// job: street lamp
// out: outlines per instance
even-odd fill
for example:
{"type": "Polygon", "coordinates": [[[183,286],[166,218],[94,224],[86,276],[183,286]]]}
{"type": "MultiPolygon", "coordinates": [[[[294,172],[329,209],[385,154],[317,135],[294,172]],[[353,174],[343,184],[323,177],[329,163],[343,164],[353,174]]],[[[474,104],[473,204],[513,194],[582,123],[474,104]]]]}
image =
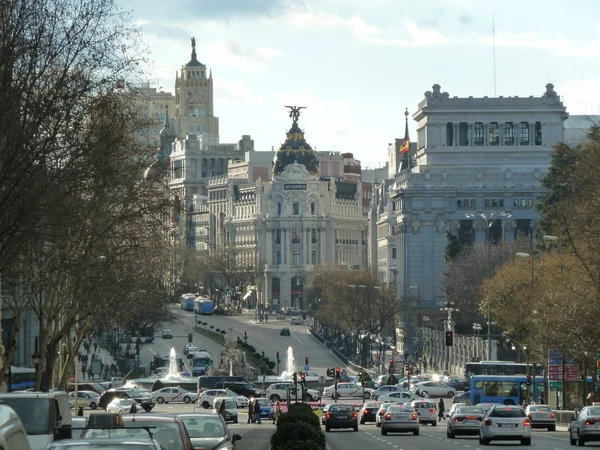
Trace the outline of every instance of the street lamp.
{"type": "MultiPolygon", "coordinates": [[[[447,331],[452,331],[452,312],[457,312],[461,311],[457,308],[454,308],[454,303],[450,301],[446,302],[446,307],[439,309],[443,311],[447,312],[447,331]]],[[[448,371],[449,369],[449,346],[446,346],[445,360],[445,370],[448,371]]]]}
{"type": "MultiPolygon", "coordinates": [[[[483,221],[486,226],[487,263],[487,278],[491,279],[491,246],[489,238],[489,231],[495,222],[500,219],[512,217],[510,213],[502,212],[498,213],[492,213],[488,215],[482,213],[478,215],[474,213],[468,213],[464,216],[471,219],[477,219],[483,221]]],[[[491,305],[488,304],[487,319],[488,324],[487,333],[488,359],[491,360],[491,353],[492,349],[491,338],[491,305]]]]}

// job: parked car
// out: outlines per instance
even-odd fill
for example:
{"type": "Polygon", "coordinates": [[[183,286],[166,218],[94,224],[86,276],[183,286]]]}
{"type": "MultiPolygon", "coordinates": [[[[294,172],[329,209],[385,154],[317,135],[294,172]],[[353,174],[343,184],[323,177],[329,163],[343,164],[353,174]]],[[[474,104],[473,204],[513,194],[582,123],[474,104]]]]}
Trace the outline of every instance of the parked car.
{"type": "Polygon", "coordinates": [[[426,394],[430,397],[446,397],[451,398],[456,395],[456,389],[453,388],[441,382],[431,381],[427,381],[421,382],[411,385],[410,392],[416,393],[418,395],[424,395],[426,394]]]}
{"type": "Polygon", "coordinates": [[[106,410],[107,413],[124,414],[128,414],[131,410],[132,405],[135,404],[136,406],[136,413],[144,412],[142,408],[138,406],[137,402],[133,399],[129,398],[115,398],[107,405],[106,410]]]}
{"type": "Polygon", "coordinates": [[[166,387],[152,392],[152,397],[155,402],[160,404],[165,403],[176,402],[180,402],[189,403],[198,401],[198,394],[196,393],[190,392],[180,387],[166,387]]]}
{"type": "Polygon", "coordinates": [[[414,409],[409,405],[392,404],[387,407],[381,419],[381,434],[386,435],[390,432],[412,432],[415,436],[419,436],[419,423],[418,416],[414,409]]]}
{"type": "Polygon", "coordinates": [[[99,404],[100,396],[99,394],[93,391],[77,391],[77,399],[74,392],[69,393],[69,403],[76,409],[80,407],[96,410],[99,404]]]}
{"type": "Polygon", "coordinates": [[[545,428],[549,431],[556,431],[556,418],[555,414],[550,406],[546,405],[529,405],[525,408],[525,412],[530,419],[532,428],[545,428]]]}
{"type": "Polygon", "coordinates": [[[325,431],[328,432],[332,429],[337,428],[351,428],[355,431],[358,431],[358,415],[353,406],[349,404],[335,404],[329,408],[329,409],[325,415],[325,431]]]}
{"type": "Polygon", "coordinates": [[[112,389],[104,393],[100,398],[98,404],[101,408],[106,409],[106,407],[114,398],[130,398],[136,400],[141,408],[148,412],[154,409],[155,403],[152,399],[152,396],[150,392],[134,389],[119,388],[118,390],[112,389]]]}
{"type": "Polygon", "coordinates": [[[214,449],[218,448],[236,450],[236,442],[242,439],[240,435],[231,433],[224,420],[216,411],[201,411],[203,412],[177,414],[183,422],[191,440],[193,448],[214,449]]]}
{"type": "Polygon", "coordinates": [[[238,406],[234,398],[228,397],[215,397],[213,401],[213,409],[220,412],[221,404],[224,403],[225,405],[225,409],[223,418],[225,422],[230,421],[234,423],[238,423],[238,406]]]}
{"type": "Polygon", "coordinates": [[[569,439],[571,445],[575,445],[584,446],[586,442],[600,441],[600,414],[600,406],[587,406],[582,408],[574,418],[569,428],[569,439]]]}
{"type": "MultiPolygon", "coordinates": [[[[291,392],[290,393],[290,398],[295,398],[296,393],[294,385],[292,382],[282,382],[276,383],[270,385],[265,392],[265,396],[274,402],[287,399],[287,391],[291,392]]],[[[310,402],[315,401],[319,401],[321,398],[320,392],[318,390],[307,388],[305,391],[306,396],[306,400],[310,402]]],[[[298,394],[299,399],[302,393],[299,389],[298,394]]]]}
{"type": "Polygon", "coordinates": [[[426,400],[416,400],[411,403],[411,405],[417,413],[419,419],[419,423],[426,424],[430,424],[433,426],[437,426],[438,419],[437,414],[438,413],[436,404],[434,402],[426,400]]]}
{"type": "Polygon", "coordinates": [[[372,398],[376,400],[380,397],[379,396],[388,394],[394,392],[401,392],[405,390],[400,386],[396,385],[383,385],[385,386],[381,386],[372,393],[371,398],[372,398]]]}
{"type": "Polygon", "coordinates": [[[302,312],[300,308],[296,307],[288,307],[287,311],[286,312],[287,315],[298,315],[302,314],[302,312]]]}
{"type": "Polygon", "coordinates": [[[364,424],[368,422],[376,422],[376,415],[379,408],[379,402],[373,401],[369,401],[364,404],[360,411],[360,424],[364,424]]]}
{"type": "Polygon", "coordinates": [[[479,432],[479,443],[483,445],[487,445],[493,440],[517,440],[521,441],[521,445],[531,445],[531,421],[520,406],[512,405],[498,405],[490,408],[485,415],[480,423],[479,432]]]}
{"type": "Polygon", "coordinates": [[[483,409],[473,406],[462,405],[456,408],[449,416],[447,422],[447,437],[452,439],[459,435],[475,435],[479,434],[480,425],[484,415],[483,409]]]}
{"type": "Polygon", "coordinates": [[[290,325],[302,325],[304,322],[302,318],[300,317],[292,317],[290,320],[290,325]]]}
{"type": "Polygon", "coordinates": [[[173,338],[173,334],[171,330],[169,329],[163,329],[162,334],[162,338],[165,339],[171,339],[173,338]]]}
{"type": "Polygon", "coordinates": [[[290,329],[286,327],[285,327],[281,329],[280,334],[282,336],[290,336],[290,329]]]}

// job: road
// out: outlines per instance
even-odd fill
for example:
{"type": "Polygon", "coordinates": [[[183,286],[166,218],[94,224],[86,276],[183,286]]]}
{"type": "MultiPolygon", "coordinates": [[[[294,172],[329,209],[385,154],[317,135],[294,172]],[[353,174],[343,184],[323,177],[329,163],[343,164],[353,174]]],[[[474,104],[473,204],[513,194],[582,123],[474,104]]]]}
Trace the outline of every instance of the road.
{"type": "MultiPolygon", "coordinates": [[[[276,361],[276,351],[280,352],[281,365],[279,369],[280,373],[286,369],[289,348],[291,347],[295,360],[295,370],[303,370],[305,363],[305,357],[309,357],[309,369],[325,376],[327,368],[339,367],[346,368],[344,364],[334,356],[331,350],[324,348],[322,344],[310,335],[306,325],[289,325],[289,316],[284,320],[278,320],[274,317],[270,317],[268,322],[256,322],[253,314],[247,312],[237,316],[198,316],[204,321],[216,328],[232,330],[233,335],[243,337],[246,330],[249,344],[254,346],[258,352],[264,351],[266,356],[272,361],[276,361]],[[291,331],[291,336],[279,336],[282,327],[289,327],[291,331]]],[[[200,334],[192,331],[195,313],[181,310],[179,306],[174,306],[173,311],[177,317],[176,321],[163,326],[172,330],[174,335],[174,339],[161,339],[161,330],[157,330],[154,344],[144,344],[140,352],[141,364],[147,366],[155,353],[169,351],[171,347],[175,348],[179,356],[183,356],[182,351],[184,345],[188,343],[187,337],[189,332],[193,332],[193,344],[210,352],[215,360],[218,356],[223,346],[200,334]]]]}

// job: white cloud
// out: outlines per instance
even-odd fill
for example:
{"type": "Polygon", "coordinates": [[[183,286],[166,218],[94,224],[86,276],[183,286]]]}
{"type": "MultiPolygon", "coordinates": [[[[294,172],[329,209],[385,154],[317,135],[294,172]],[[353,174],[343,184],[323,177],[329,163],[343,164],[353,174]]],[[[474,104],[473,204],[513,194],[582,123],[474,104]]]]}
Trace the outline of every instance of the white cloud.
{"type": "Polygon", "coordinates": [[[569,113],[577,115],[584,114],[600,114],[600,92],[597,87],[600,86],[600,77],[581,80],[569,80],[565,85],[557,86],[556,89],[559,95],[563,96],[563,101],[569,113]]]}
{"type": "Polygon", "coordinates": [[[309,7],[288,13],[280,19],[275,20],[282,20],[294,26],[303,28],[312,27],[345,27],[350,29],[354,35],[362,37],[372,36],[380,33],[381,31],[378,27],[367,24],[361,17],[357,16],[346,18],[322,11],[316,11],[309,7]]]}
{"type": "Polygon", "coordinates": [[[247,70],[259,70],[264,68],[268,61],[281,54],[281,51],[274,49],[264,47],[255,49],[246,48],[236,41],[231,40],[229,41],[223,41],[207,43],[202,45],[198,49],[198,53],[203,55],[203,59],[209,60],[212,66],[219,66],[224,65],[247,70]]]}
{"type": "Polygon", "coordinates": [[[245,83],[238,81],[228,81],[218,77],[217,76],[214,80],[216,102],[226,101],[230,101],[255,104],[262,103],[262,97],[258,95],[253,94],[246,85],[245,83]]]}

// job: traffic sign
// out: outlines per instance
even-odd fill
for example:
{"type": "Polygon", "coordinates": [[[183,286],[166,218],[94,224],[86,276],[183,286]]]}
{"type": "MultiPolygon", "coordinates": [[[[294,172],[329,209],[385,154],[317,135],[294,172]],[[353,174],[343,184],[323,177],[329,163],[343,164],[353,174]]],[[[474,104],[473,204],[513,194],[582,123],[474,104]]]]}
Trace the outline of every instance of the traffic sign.
{"type": "Polygon", "coordinates": [[[549,382],[549,388],[553,390],[562,390],[562,381],[553,381],[549,382]]]}
{"type": "Polygon", "coordinates": [[[309,365],[305,365],[304,367],[304,371],[307,372],[311,369],[310,368],[309,365]]]}
{"type": "Polygon", "coordinates": [[[562,366],[558,365],[548,365],[549,373],[553,373],[562,372],[562,366]]]}
{"type": "Polygon", "coordinates": [[[548,360],[548,364],[551,365],[558,365],[562,366],[562,360],[559,358],[549,358],[548,360]]]}
{"type": "Polygon", "coordinates": [[[561,374],[555,373],[550,373],[548,376],[549,380],[560,380],[562,378],[561,374]]]}

